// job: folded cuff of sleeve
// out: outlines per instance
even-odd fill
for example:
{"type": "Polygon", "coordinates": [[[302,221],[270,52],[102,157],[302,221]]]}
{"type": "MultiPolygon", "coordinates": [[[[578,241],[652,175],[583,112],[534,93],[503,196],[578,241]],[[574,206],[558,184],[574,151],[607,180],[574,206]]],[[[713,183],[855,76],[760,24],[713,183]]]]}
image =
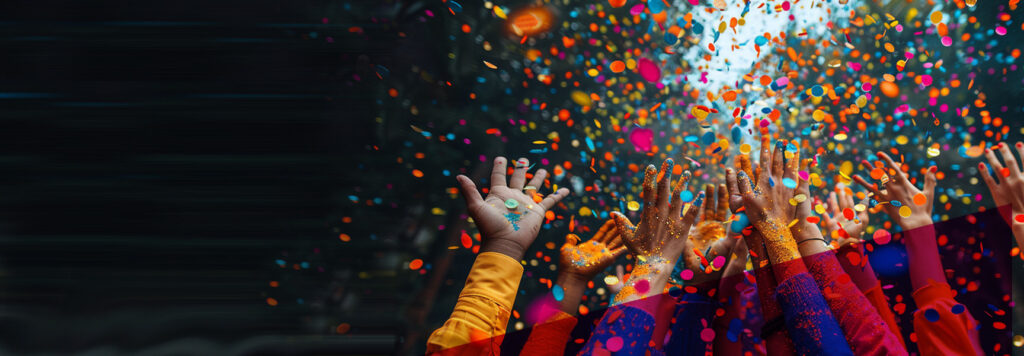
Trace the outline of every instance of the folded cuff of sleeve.
{"type": "Polygon", "coordinates": [[[460,294],[460,298],[468,296],[476,296],[488,299],[496,303],[506,310],[510,310],[513,305],[523,271],[522,265],[514,259],[504,254],[492,252],[484,252],[477,256],[466,282],[466,286],[460,294]]]}
{"type": "Polygon", "coordinates": [[[931,304],[940,299],[953,299],[953,295],[949,285],[946,283],[932,281],[927,285],[913,292],[913,297],[919,308],[931,304]]]}

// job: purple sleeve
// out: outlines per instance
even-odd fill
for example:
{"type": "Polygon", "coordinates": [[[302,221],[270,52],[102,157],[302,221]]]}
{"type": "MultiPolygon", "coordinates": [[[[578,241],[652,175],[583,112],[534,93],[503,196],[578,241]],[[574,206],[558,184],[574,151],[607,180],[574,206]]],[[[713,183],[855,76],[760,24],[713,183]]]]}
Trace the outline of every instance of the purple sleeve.
{"type": "Polygon", "coordinates": [[[809,256],[803,258],[811,273],[820,289],[823,296],[845,335],[846,340],[856,355],[907,355],[907,351],[903,348],[898,339],[891,331],[871,303],[844,272],[832,250],[809,256]]]}
{"type": "MultiPolygon", "coordinates": [[[[854,355],[843,336],[841,329],[832,315],[814,280],[807,272],[796,274],[787,279],[780,282],[777,291],[777,296],[785,317],[785,323],[798,355],[854,355]]],[[[803,263],[800,259],[789,262],[796,263],[803,263]]]]}
{"type": "Polygon", "coordinates": [[[655,320],[651,314],[641,309],[624,304],[610,307],[596,326],[585,346],[580,351],[579,355],[590,355],[601,354],[608,355],[611,351],[615,355],[658,356],[663,354],[660,350],[650,347],[655,320]]]}

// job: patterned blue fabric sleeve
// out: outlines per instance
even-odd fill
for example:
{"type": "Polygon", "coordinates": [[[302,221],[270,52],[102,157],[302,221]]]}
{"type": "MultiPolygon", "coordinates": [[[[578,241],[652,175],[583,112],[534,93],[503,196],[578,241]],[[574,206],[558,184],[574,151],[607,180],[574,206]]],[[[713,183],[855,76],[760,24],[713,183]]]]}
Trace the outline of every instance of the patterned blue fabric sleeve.
{"type": "Polygon", "coordinates": [[[798,355],[853,355],[851,350],[838,324],[832,314],[814,279],[806,271],[795,275],[780,283],[777,289],[777,297],[784,313],[785,323],[798,355]]]}
{"type": "Polygon", "coordinates": [[[641,309],[622,304],[610,307],[598,323],[589,339],[578,355],[609,355],[609,351],[618,356],[656,356],[665,355],[661,351],[650,347],[655,321],[654,317],[647,312],[641,309]]]}

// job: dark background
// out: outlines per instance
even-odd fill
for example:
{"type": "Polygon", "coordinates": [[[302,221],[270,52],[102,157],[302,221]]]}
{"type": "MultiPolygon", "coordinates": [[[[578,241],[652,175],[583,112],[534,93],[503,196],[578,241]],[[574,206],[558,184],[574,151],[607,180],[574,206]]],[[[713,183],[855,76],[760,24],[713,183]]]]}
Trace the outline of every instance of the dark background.
{"type": "MultiPolygon", "coordinates": [[[[494,36],[493,22],[477,24],[472,17],[424,19],[425,8],[438,15],[448,10],[440,1],[179,1],[7,1],[0,3],[0,281],[0,354],[414,354],[424,348],[425,338],[448,314],[474,256],[466,250],[450,251],[467,226],[459,197],[448,190],[458,172],[480,178],[487,169],[478,156],[526,155],[532,136],[487,137],[483,131],[507,119],[502,113],[477,111],[481,101],[512,109],[524,94],[474,88],[481,57],[461,53],[480,46],[451,36],[464,21],[494,36]],[[433,170],[416,182],[409,173],[416,153],[423,153],[433,170]],[[446,131],[473,138],[471,144],[435,141],[446,131]],[[415,257],[427,262],[420,272],[405,267],[415,257]],[[437,132],[429,143],[409,127],[437,132]],[[473,105],[467,105],[470,89],[481,96],[473,105]],[[339,242],[342,233],[352,237],[350,242],[339,242]],[[462,118],[469,124],[451,129],[462,118]],[[388,100],[393,87],[401,94],[388,100]]],[[[990,90],[991,101],[1009,104],[1020,98],[1020,90],[1007,91],[1004,97],[990,90]]],[[[559,224],[537,241],[557,241],[566,229],[559,224]]],[[[523,282],[529,296],[539,295],[544,288],[523,282]]],[[[479,11],[480,5],[466,0],[462,6],[479,11]]],[[[530,300],[518,297],[517,308],[530,300]]]]}
{"type": "MultiPolygon", "coordinates": [[[[368,56],[390,54],[393,38],[372,41],[349,28],[378,28],[365,13],[348,12],[345,3],[357,8],[378,6],[373,2],[311,1],[183,1],[25,1],[0,4],[0,175],[0,354],[89,352],[95,354],[241,354],[257,352],[329,353],[392,350],[396,344],[400,301],[372,296],[359,302],[360,313],[342,312],[343,286],[360,260],[346,257],[367,251],[337,246],[341,187],[350,187],[377,163],[361,154],[376,141],[371,128],[376,87],[352,80],[362,60],[364,79],[372,75],[366,64],[368,56]],[[361,335],[335,335],[335,327],[347,316],[372,320],[361,335]],[[281,301],[277,307],[268,306],[268,296],[281,301]],[[276,259],[288,260],[286,268],[278,267],[276,259]],[[291,268],[306,261],[310,267],[291,268]]],[[[382,276],[382,291],[398,285],[382,276]]],[[[390,223],[384,216],[368,224],[390,223]]]]}

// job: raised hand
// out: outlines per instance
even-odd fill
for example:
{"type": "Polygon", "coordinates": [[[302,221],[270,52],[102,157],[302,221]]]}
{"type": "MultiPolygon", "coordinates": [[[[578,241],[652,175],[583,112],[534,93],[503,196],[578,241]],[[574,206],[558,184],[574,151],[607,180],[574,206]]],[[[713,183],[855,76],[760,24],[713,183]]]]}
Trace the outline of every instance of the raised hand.
{"type": "Polygon", "coordinates": [[[672,160],[668,159],[662,165],[660,175],[653,165],[647,166],[642,192],[644,204],[641,220],[636,227],[622,214],[612,213],[627,248],[636,256],[636,264],[628,280],[616,296],[613,302],[617,304],[639,299],[647,295],[660,294],[669,279],[673,266],[685,247],[689,244],[687,237],[705,197],[705,193],[701,192],[692,204],[688,205],[684,215],[682,211],[684,205],[679,197],[684,184],[690,178],[690,172],[685,172],[670,193],[672,160]]]}
{"type": "Polygon", "coordinates": [[[756,186],[752,186],[751,179],[745,171],[738,172],[738,188],[742,196],[742,201],[751,223],[761,232],[772,262],[778,263],[792,260],[801,257],[789,227],[796,217],[796,205],[808,197],[795,194],[799,184],[805,184],[797,175],[799,156],[799,150],[787,158],[785,153],[786,141],[777,141],[773,152],[769,153],[769,144],[767,135],[763,133],[761,148],[761,170],[756,186]]]}
{"type": "MultiPolygon", "coordinates": [[[[716,195],[715,186],[708,184],[705,188],[705,196],[710,198],[704,206],[701,219],[691,232],[689,242],[683,251],[683,260],[685,268],[691,272],[685,272],[684,280],[687,285],[700,286],[704,288],[716,287],[706,282],[718,280],[722,277],[726,266],[732,258],[734,248],[740,238],[727,236],[727,223],[730,217],[728,200],[729,196],[725,184],[720,184],[716,195]]],[[[744,263],[747,250],[743,250],[744,263]]]]}
{"type": "Polygon", "coordinates": [[[702,205],[705,194],[701,192],[693,204],[689,205],[685,215],[680,217],[684,205],[678,196],[692,174],[687,170],[669,194],[673,161],[669,159],[662,164],[660,173],[652,164],[646,168],[642,194],[644,202],[641,220],[635,227],[623,214],[615,212],[613,216],[626,245],[634,254],[643,259],[658,258],[671,264],[680,256],[686,243],[690,229],[698,213],[696,208],[702,205]],[[661,180],[656,179],[660,174],[661,180]]]}
{"type": "Polygon", "coordinates": [[[580,237],[574,234],[567,234],[565,244],[560,248],[559,274],[568,274],[585,281],[590,281],[595,275],[608,267],[627,250],[623,243],[614,221],[610,219],[605,222],[591,240],[580,244],[580,237]]]}
{"type": "MultiPolygon", "coordinates": [[[[999,180],[993,178],[985,164],[979,162],[979,169],[985,182],[988,187],[995,202],[997,208],[1010,205],[1009,214],[1002,210],[1000,212],[1006,221],[1011,227],[1019,245],[1024,247],[1024,221],[1018,221],[1016,217],[1024,213],[1024,175],[1019,164],[1006,143],[1001,143],[997,146],[1005,164],[1001,164],[991,148],[986,150],[986,157],[999,180]]],[[[1018,154],[1024,157],[1024,143],[1018,141],[1016,148],[1018,154]]]]}
{"type": "Polygon", "coordinates": [[[866,198],[859,204],[854,203],[852,191],[841,183],[836,185],[836,191],[830,193],[827,202],[826,214],[822,214],[824,228],[832,239],[838,241],[839,248],[851,243],[861,242],[862,238],[869,221],[868,203],[870,198],[866,198]]]}
{"type": "Polygon", "coordinates": [[[491,177],[491,186],[486,199],[481,196],[472,180],[463,175],[457,176],[462,194],[466,201],[468,212],[481,232],[481,252],[498,252],[518,260],[522,259],[525,252],[535,239],[543,223],[545,212],[570,193],[567,188],[561,188],[556,192],[543,197],[538,193],[548,173],[543,169],[539,169],[524,188],[529,162],[526,158],[519,159],[515,164],[511,179],[506,183],[506,159],[498,156],[494,161],[491,177]]]}
{"type": "MultiPolygon", "coordinates": [[[[931,214],[933,206],[937,167],[933,166],[926,171],[923,191],[910,182],[898,163],[894,162],[892,158],[883,152],[879,152],[877,156],[885,162],[885,171],[882,177],[882,190],[875,184],[870,184],[860,175],[854,175],[854,181],[868,189],[894,222],[901,226],[904,231],[932,224],[931,214]]],[[[871,167],[870,162],[864,161],[865,165],[871,167]]]]}

